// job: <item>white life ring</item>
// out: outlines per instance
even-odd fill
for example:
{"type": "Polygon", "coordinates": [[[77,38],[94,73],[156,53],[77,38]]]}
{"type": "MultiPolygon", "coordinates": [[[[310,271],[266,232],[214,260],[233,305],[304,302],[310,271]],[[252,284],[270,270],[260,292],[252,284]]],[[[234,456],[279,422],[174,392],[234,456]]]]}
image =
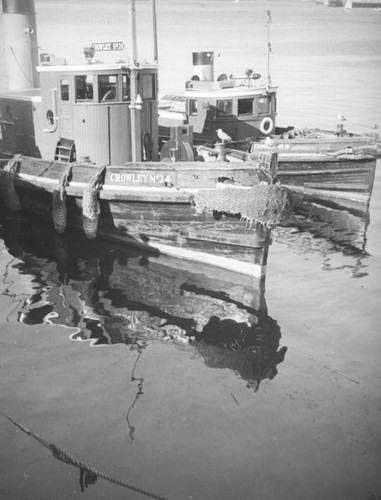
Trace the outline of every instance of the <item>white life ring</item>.
{"type": "Polygon", "coordinates": [[[262,121],[260,125],[259,129],[261,133],[266,135],[270,133],[272,130],[274,125],[273,120],[269,117],[265,117],[262,121]]]}

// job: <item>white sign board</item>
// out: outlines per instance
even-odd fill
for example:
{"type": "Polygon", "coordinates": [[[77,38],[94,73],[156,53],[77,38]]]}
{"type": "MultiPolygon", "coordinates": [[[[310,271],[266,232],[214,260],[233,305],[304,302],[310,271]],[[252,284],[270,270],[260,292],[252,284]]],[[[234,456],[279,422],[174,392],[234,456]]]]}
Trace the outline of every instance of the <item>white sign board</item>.
{"type": "Polygon", "coordinates": [[[100,42],[92,43],[91,46],[95,51],[121,51],[125,49],[125,43],[122,41],[112,41],[110,42],[100,42]]]}

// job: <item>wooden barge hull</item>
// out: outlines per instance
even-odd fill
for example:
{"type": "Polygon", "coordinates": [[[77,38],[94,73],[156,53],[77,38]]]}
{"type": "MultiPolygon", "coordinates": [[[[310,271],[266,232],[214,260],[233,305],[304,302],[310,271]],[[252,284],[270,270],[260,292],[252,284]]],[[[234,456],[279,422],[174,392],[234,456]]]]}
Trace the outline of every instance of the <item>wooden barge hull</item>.
{"type": "MultiPolygon", "coordinates": [[[[99,215],[97,223],[97,236],[102,238],[177,258],[203,263],[259,278],[265,276],[270,230],[262,225],[243,220],[239,214],[199,212],[193,201],[195,194],[202,191],[206,194],[225,190],[223,179],[234,180],[237,194],[246,191],[259,183],[255,162],[245,162],[238,167],[219,163],[207,169],[201,162],[199,167],[194,164],[154,164],[150,166],[143,164],[119,167],[107,167],[102,188],[98,191],[99,215]]],[[[27,158],[13,175],[14,187],[20,199],[23,210],[51,220],[53,216],[53,192],[59,190],[59,183],[67,164],[27,158]]],[[[66,197],[67,225],[83,231],[84,219],[83,194],[97,170],[94,166],[76,164],[72,171],[72,176],[65,189],[66,197]]]]}
{"type": "Polygon", "coordinates": [[[363,212],[368,210],[373,189],[377,159],[327,161],[323,156],[309,160],[294,158],[285,158],[280,155],[277,178],[283,184],[287,186],[294,192],[302,193],[311,200],[329,202],[337,206],[363,212]]]}
{"type": "Polygon", "coordinates": [[[312,200],[330,202],[335,205],[364,212],[368,209],[373,188],[377,159],[381,157],[381,148],[379,143],[373,135],[357,137],[348,135],[344,137],[329,137],[318,139],[301,138],[284,140],[280,139],[273,140],[270,146],[262,143],[252,143],[250,150],[252,158],[268,151],[272,148],[278,152],[278,180],[283,184],[298,192],[302,192],[312,200]]]}

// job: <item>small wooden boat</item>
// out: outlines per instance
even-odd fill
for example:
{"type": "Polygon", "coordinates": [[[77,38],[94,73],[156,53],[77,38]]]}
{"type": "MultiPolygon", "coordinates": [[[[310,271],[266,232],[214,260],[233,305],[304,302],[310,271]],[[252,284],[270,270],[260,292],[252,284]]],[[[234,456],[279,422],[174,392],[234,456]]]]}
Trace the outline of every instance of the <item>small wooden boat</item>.
{"type": "Polygon", "coordinates": [[[253,153],[252,158],[261,153],[271,151],[277,151],[279,156],[278,173],[278,180],[296,193],[303,194],[311,200],[330,204],[334,207],[340,207],[366,213],[368,209],[373,189],[377,160],[380,156],[381,150],[379,144],[369,137],[340,137],[332,138],[328,132],[324,135],[319,133],[316,138],[304,139],[297,139],[285,143],[280,139],[271,140],[271,144],[251,143],[250,149],[253,153]]]}
{"type": "MultiPolygon", "coordinates": [[[[205,262],[245,274],[261,276],[267,260],[266,243],[270,237],[269,228],[290,212],[290,196],[286,189],[274,184],[277,165],[277,155],[270,155],[267,162],[255,160],[238,164],[225,161],[195,162],[191,127],[172,127],[172,138],[158,152],[157,52],[152,63],[140,63],[137,58],[136,39],[132,36],[132,58],[116,63],[90,63],[96,51],[123,49],[124,44],[115,42],[97,43],[83,50],[89,64],[69,65],[49,54],[43,54],[36,70],[29,63],[35,59],[36,36],[33,1],[21,8],[18,1],[8,1],[5,6],[3,22],[6,28],[6,43],[17,48],[16,41],[30,35],[31,56],[9,59],[11,90],[0,94],[1,129],[0,148],[10,160],[2,163],[1,187],[3,198],[10,209],[19,209],[46,217],[53,217],[56,229],[61,232],[68,226],[80,228],[89,236],[99,236],[184,259],[205,262]],[[30,75],[23,85],[40,80],[40,88],[18,89],[21,78],[30,75]],[[19,71],[23,60],[26,68],[19,71]],[[21,30],[21,24],[30,28],[21,30]]],[[[131,34],[135,34],[135,3],[130,1],[131,34]]]]}

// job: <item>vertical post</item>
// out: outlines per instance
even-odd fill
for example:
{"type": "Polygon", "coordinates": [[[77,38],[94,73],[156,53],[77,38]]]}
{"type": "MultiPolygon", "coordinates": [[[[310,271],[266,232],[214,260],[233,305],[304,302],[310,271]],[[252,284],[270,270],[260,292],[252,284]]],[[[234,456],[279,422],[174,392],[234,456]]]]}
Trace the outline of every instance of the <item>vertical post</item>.
{"type": "Polygon", "coordinates": [[[136,108],[136,100],[138,93],[138,70],[136,69],[138,65],[136,27],[135,0],[130,0],[130,26],[132,58],[130,78],[130,82],[131,102],[130,106],[131,128],[131,144],[132,162],[141,161],[142,157],[141,147],[140,116],[140,110],[136,108]]]}
{"type": "Polygon", "coordinates": [[[137,52],[137,48],[136,27],[136,19],[135,4],[135,0],[129,0],[130,2],[130,19],[131,41],[131,48],[132,64],[136,66],[138,58],[137,52]]]}
{"type": "Polygon", "coordinates": [[[137,89],[138,85],[138,71],[134,67],[131,71],[130,83],[131,87],[131,102],[130,106],[131,128],[131,137],[132,161],[137,162],[142,161],[142,153],[141,134],[140,111],[136,104],[136,98],[138,93],[137,89]]]}
{"type": "Polygon", "coordinates": [[[271,15],[270,10],[267,10],[267,20],[266,24],[267,30],[267,88],[269,88],[271,84],[270,67],[270,55],[272,51],[270,40],[270,31],[271,15]]]}
{"type": "Polygon", "coordinates": [[[154,62],[157,63],[158,61],[158,51],[157,32],[157,28],[156,7],[156,0],[152,0],[152,4],[153,26],[153,42],[154,62]]]}

